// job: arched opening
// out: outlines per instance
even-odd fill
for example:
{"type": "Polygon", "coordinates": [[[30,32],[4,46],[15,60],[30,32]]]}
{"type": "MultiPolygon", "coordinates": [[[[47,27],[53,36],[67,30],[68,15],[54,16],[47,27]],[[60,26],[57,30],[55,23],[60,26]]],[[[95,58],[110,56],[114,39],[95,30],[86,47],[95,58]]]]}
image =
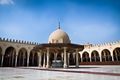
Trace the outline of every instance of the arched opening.
{"type": "Polygon", "coordinates": [[[37,51],[34,56],[34,66],[38,66],[39,62],[38,64],[39,60],[38,62],[39,59],[37,51]]]}
{"type": "Polygon", "coordinates": [[[0,65],[1,67],[2,59],[2,48],[0,46],[0,65]]]}
{"type": "Polygon", "coordinates": [[[57,54],[57,60],[62,60],[61,54],[59,54],[61,53],[57,54]]]}
{"type": "Polygon", "coordinates": [[[108,49],[104,49],[101,54],[102,60],[104,62],[108,61],[112,61],[112,58],[109,50],[108,49]]]}
{"type": "Polygon", "coordinates": [[[41,54],[41,66],[43,66],[44,60],[44,54],[41,54]]]}
{"type": "Polygon", "coordinates": [[[82,55],[78,54],[78,59],[80,63],[81,61],[81,56],[82,55]]]}
{"type": "MultiPolygon", "coordinates": [[[[78,60],[79,64],[81,61],[81,57],[79,53],[78,54],[78,60]]],[[[74,61],[75,61],[74,65],[75,64],[76,65],[76,54],[74,55],[75,59],[74,61]]]]}
{"type": "Polygon", "coordinates": [[[21,48],[18,53],[18,56],[17,60],[18,58],[17,62],[17,66],[27,66],[27,50],[25,48],[21,48]]]}
{"type": "Polygon", "coordinates": [[[96,51],[92,51],[91,56],[91,61],[94,62],[99,62],[100,60],[99,53],[96,51]]]}
{"type": "Polygon", "coordinates": [[[11,67],[15,66],[15,60],[16,52],[15,48],[11,47],[8,47],[5,51],[4,59],[3,62],[3,66],[6,67],[11,67]]]}
{"type": "Polygon", "coordinates": [[[75,59],[72,52],[71,54],[70,52],[69,59],[69,65],[75,65],[75,59]]]}
{"type": "Polygon", "coordinates": [[[29,60],[29,66],[38,66],[38,56],[37,52],[36,52],[32,50],[30,53],[29,60]]]}
{"type": "Polygon", "coordinates": [[[113,57],[114,61],[120,61],[120,48],[115,48],[113,51],[113,57]]]}
{"type": "Polygon", "coordinates": [[[83,62],[90,62],[89,53],[88,52],[84,52],[82,55],[83,62]]]}
{"type": "Polygon", "coordinates": [[[54,59],[54,53],[50,53],[50,59],[49,63],[50,61],[50,66],[52,66],[52,63],[54,59]]]}
{"type": "Polygon", "coordinates": [[[48,54],[44,53],[42,55],[42,61],[41,65],[45,67],[47,64],[47,55],[48,54]]]}

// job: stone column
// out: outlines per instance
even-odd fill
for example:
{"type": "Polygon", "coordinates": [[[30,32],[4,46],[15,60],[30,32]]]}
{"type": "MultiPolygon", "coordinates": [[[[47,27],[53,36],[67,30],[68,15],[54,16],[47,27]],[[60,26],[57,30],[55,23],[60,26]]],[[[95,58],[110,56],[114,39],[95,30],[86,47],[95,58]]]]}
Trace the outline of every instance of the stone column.
{"type": "Polygon", "coordinates": [[[102,62],[102,57],[100,51],[99,54],[100,62],[102,62]]]}
{"type": "Polygon", "coordinates": [[[94,54],[95,62],[97,62],[97,56],[98,55],[94,54]]]}
{"type": "Polygon", "coordinates": [[[17,67],[17,59],[18,55],[16,53],[15,60],[15,67],[17,67]]]}
{"type": "Polygon", "coordinates": [[[32,66],[34,66],[34,56],[35,52],[33,52],[32,55],[32,66]]]}
{"type": "Polygon", "coordinates": [[[42,55],[41,51],[41,49],[39,53],[38,51],[39,58],[39,62],[38,60],[39,64],[38,66],[41,67],[41,60],[42,62],[41,58],[42,60],[41,53],[42,55]]]}
{"type": "Polygon", "coordinates": [[[79,52],[78,54],[78,49],[76,49],[76,67],[79,67],[79,61],[78,56],[79,52]]]}
{"type": "Polygon", "coordinates": [[[28,51],[27,58],[27,67],[29,67],[29,61],[30,51],[28,51]]]}
{"type": "Polygon", "coordinates": [[[61,54],[62,58],[62,62],[63,60],[63,53],[61,54]]]}
{"type": "MultiPolygon", "coordinates": [[[[92,55],[88,53],[89,55],[90,62],[92,62],[91,56],[92,55]]],[[[88,61],[89,63],[89,60],[88,61]]]]}
{"type": "Polygon", "coordinates": [[[2,57],[0,66],[3,67],[3,63],[5,52],[5,48],[3,48],[2,51],[2,57]]]}
{"type": "Polygon", "coordinates": [[[49,48],[47,48],[47,66],[45,67],[49,68],[49,48]]]}
{"type": "Polygon", "coordinates": [[[105,61],[106,63],[106,55],[105,51],[103,51],[105,61]]]}
{"type": "Polygon", "coordinates": [[[57,53],[54,53],[54,59],[56,62],[57,58],[57,53]]]}
{"type": "Polygon", "coordinates": [[[67,47],[64,47],[64,68],[67,68],[67,55],[66,50],[67,52],[67,47]]]}
{"type": "Polygon", "coordinates": [[[18,50],[16,51],[15,62],[15,67],[17,67],[17,62],[18,54],[18,50]]]}
{"type": "Polygon", "coordinates": [[[14,64],[14,56],[15,58],[14,54],[15,56],[15,51],[13,51],[15,50],[11,51],[11,58],[12,56],[11,61],[12,59],[11,65],[13,68],[14,64]]]}
{"type": "Polygon", "coordinates": [[[68,53],[67,57],[68,55],[68,68],[70,63],[70,61],[69,63],[70,53],[68,53]]]}
{"type": "Polygon", "coordinates": [[[1,64],[1,68],[3,65],[4,55],[2,54],[1,64]]]}
{"type": "Polygon", "coordinates": [[[80,53],[81,57],[79,58],[81,58],[81,62],[83,62],[82,53],[80,53]]]}
{"type": "MultiPolygon", "coordinates": [[[[115,49],[115,55],[116,61],[118,61],[117,52],[115,49]]],[[[114,56],[113,55],[113,57],[114,57],[114,56]]]]}
{"type": "Polygon", "coordinates": [[[25,58],[24,60],[25,56],[25,52],[23,52],[23,59],[22,66],[24,66],[24,62],[25,58]]]}
{"type": "MultiPolygon", "coordinates": [[[[113,62],[114,60],[113,51],[110,51],[111,56],[112,60],[113,62]]],[[[115,51],[116,51],[116,50],[115,49],[115,51]]]]}
{"type": "Polygon", "coordinates": [[[47,66],[46,65],[45,61],[46,63],[45,57],[46,59],[45,51],[44,53],[44,57],[43,61],[44,59],[43,63],[43,67],[47,66]]]}

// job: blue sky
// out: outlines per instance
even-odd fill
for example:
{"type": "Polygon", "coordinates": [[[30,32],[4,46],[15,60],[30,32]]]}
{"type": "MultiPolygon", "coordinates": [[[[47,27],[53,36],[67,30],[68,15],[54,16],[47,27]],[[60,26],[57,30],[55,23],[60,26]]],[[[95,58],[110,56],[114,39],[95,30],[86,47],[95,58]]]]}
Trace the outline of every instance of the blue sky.
{"type": "Polygon", "coordinates": [[[0,37],[12,38],[13,39],[24,40],[37,42],[42,43],[46,43],[51,32],[52,32],[57,29],[59,20],[61,24],[61,28],[66,32],[67,32],[73,44],[74,43],[83,44],[90,43],[97,44],[107,42],[116,41],[120,40],[120,1],[118,0],[0,0],[0,37]]]}

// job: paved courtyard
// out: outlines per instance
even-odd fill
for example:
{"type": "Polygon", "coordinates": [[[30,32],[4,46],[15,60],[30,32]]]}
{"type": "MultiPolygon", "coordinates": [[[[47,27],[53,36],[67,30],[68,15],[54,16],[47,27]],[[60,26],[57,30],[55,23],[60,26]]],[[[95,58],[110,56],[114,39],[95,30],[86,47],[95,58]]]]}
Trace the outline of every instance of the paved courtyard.
{"type": "Polygon", "coordinates": [[[28,67],[26,68],[27,67],[13,68],[7,68],[9,67],[4,68],[0,68],[0,80],[81,80],[79,79],[84,80],[119,80],[120,78],[120,66],[90,66],[86,65],[88,66],[81,66],[78,68],[60,69],[62,68],[54,69],[50,69],[46,70],[45,68],[32,67],[28,67]],[[100,73],[111,73],[109,74],[106,75],[102,74],[92,74],[95,72],[100,73]],[[112,73],[113,74],[117,74],[115,75],[110,75],[112,73]],[[93,73],[89,73],[89,72],[93,72],[93,73]],[[57,71],[54,71],[55,70],[57,71]]]}

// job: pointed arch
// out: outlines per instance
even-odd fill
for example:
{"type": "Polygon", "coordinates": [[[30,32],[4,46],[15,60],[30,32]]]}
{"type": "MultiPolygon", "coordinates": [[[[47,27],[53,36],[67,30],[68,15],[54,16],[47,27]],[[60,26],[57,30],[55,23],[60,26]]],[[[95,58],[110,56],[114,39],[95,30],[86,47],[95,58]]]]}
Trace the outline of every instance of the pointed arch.
{"type": "Polygon", "coordinates": [[[120,61],[120,47],[118,47],[114,49],[113,52],[113,57],[114,61],[120,61]]]}
{"type": "MultiPolygon", "coordinates": [[[[81,56],[78,52],[78,61],[80,64],[81,60],[81,56]]],[[[76,53],[75,55],[75,66],[76,64],[76,53]]]]}
{"type": "Polygon", "coordinates": [[[75,57],[73,53],[70,53],[69,58],[69,65],[75,65],[75,57]]]}
{"type": "Polygon", "coordinates": [[[50,66],[52,66],[52,62],[53,62],[55,55],[54,57],[54,53],[50,53],[50,66]]]}
{"type": "Polygon", "coordinates": [[[10,46],[11,47],[6,48],[3,62],[3,66],[6,67],[11,67],[15,66],[15,61],[16,51],[14,47],[10,46]]]}
{"type": "Polygon", "coordinates": [[[30,52],[29,61],[29,66],[38,66],[38,59],[39,61],[38,57],[38,53],[35,51],[31,50],[30,52]]]}
{"type": "Polygon", "coordinates": [[[27,66],[27,49],[23,48],[21,48],[18,53],[17,64],[17,66],[27,66]]]}
{"type": "Polygon", "coordinates": [[[2,48],[0,46],[0,66],[2,62],[2,48]]]}
{"type": "Polygon", "coordinates": [[[102,49],[101,55],[103,63],[104,62],[108,61],[112,61],[112,59],[110,51],[108,49],[104,49],[103,51],[102,49]]]}
{"type": "Polygon", "coordinates": [[[91,61],[94,62],[99,62],[100,61],[100,57],[98,51],[94,50],[93,52],[92,50],[91,57],[91,61]]]}
{"type": "Polygon", "coordinates": [[[44,60],[44,54],[42,52],[41,57],[41,66],[43,66],[44,60]]]}
{"type": "Polygon", "coordinates": [[[58,53],[57,56],[57,60],[62,60],[62,58],[61,54],[58,53]]]}
{"type": "Polygon", "coordinates": [[[83,62],[90,62],[89,53],[85,51],[82,55],[82,58],[83,62]]]}
{"type": "Polygon", "coordinates": [[[79,52],[78,57],[79,62],[81,62],[81,54],[79,52]]]}

